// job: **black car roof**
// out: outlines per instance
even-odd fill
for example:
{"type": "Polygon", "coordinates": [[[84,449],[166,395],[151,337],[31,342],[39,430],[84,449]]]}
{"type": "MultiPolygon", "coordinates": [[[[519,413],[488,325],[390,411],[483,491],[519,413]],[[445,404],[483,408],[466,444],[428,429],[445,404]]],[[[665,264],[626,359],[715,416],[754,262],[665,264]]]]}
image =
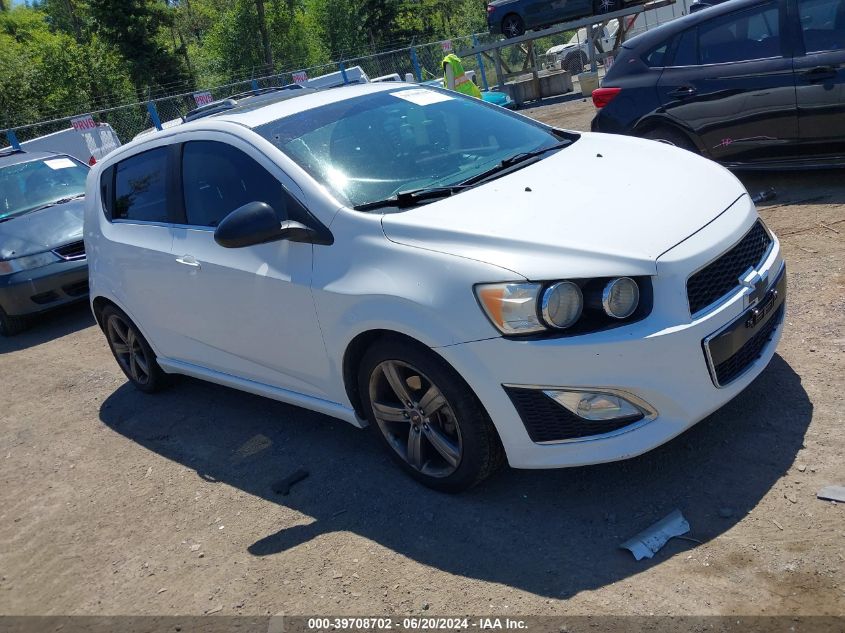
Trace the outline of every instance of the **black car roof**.
{"type": "Polygon", "coordinates": [[[690,27],[709,20],[717,16],[730,13],[736,10],[763,4],[771,0],[729,0],[703,10],[678,18],[638,35],[622,45],[626,48],[631,49],[650,48],[660,44],[676,34],[690,27]]]}

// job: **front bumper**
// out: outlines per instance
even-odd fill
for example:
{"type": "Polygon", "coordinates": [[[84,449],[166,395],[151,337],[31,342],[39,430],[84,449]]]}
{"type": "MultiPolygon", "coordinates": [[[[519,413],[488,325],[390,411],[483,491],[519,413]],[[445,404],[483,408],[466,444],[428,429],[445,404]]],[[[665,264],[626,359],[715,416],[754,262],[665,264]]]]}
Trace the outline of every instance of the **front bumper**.
{"type": "MultiPolygon", "coordinates": [[[[717,387],[702,344],[747,312],[750,289],[742,288],[694,318],[690,317],[685,293],[677,293],[676,270],[692,271],[719,252],[748,227],[748,217],[737,211],[718,220],[658,259],[658,275],[655,279],[655,309],[647,319],[621,328],[588,335],[527,341],[499,338],[471,342],[437,349],[468,381],[490,415],[498,431],[511,466],[518,468],[547,468],[577,466],[619,460],[639,455],[672,439],[734,398],[761,373],[773,357],[783,329],[785,306],[777,313],[758,356],[728,384],[717,387]],[[633,395],[657,411],[655,419],[644,419],[605,434],[545,443],[534,442],[504,385],[612,390],[633,395]],[[714,239],[715,233],[735,225],[723,239],[714,239]],[[678,316],[685,306],[685,319],[678,316]]],[[[784,268],[777,239],[759,268],[776,287],[784,268]]]]}
{"type": "Polygon", "coordinates": [[[0,276],[0,306],[9,316],[22,316],[40,312],[85,298],[88,294],[88,272],[87,259],[72,261],[60,261],[38,268],[18,272],[10,275],[0,276]]]}

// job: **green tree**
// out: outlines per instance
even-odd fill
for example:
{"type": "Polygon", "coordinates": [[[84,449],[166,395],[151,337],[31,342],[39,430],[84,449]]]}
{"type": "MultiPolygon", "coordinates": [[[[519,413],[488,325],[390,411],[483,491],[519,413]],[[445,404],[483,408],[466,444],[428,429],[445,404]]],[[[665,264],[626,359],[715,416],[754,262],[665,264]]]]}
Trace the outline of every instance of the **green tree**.
{"type": "Polygon", "coordinates": [[[0,127],[7,127],[94,110],[105,105],[130,102],[133,98],[133,91],[126,65],[117,53],[96,37],[83,46],[68,34],[52,30],[46,14],[38,9],[17,6],[11,10],[0,13],[0,120],[0,127]]]}
{"type": "Polygon", "coordinates": [[[147,91],[169,91],[190,88],[192,83],[186,68],[175,52],[167,46],[167,38],[174,15],[166,4],[153,0],[88,0],[88,9],[94,33],[114,46],[122,55],[129,65],[131,77],[141,99],[147,91]]]}

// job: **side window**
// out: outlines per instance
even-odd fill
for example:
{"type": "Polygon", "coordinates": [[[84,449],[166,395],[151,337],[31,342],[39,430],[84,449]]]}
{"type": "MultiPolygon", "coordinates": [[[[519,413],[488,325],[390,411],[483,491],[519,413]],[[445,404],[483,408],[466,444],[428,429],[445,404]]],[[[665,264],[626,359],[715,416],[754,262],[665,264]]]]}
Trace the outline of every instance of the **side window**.
{"type": "Polygon", "coordinates": [[[798,9],[806,53],[812,53],[845,49],[845,0],[799,0],[798,9]]]}
{"type": "Polygon", "coordinates": [[[679,36],[672,66],[690,66],[698,64],[698,37],[696,28],[691,28],[684,32],[679,36]]]}
{"type": "Polygon", "coordinates": [[[665,66],[666,56],[670,42],[666,42],[646,53],[642,58],[646,65],[652,68],[657,68],[665,66]]]}
{"type": "Polygon", "coordinates": [[[779,30],[779,9],[777,3],[772,2],[716,18],[698,25],[700,64],[713,64],[763,59],[781,56],[781,48],[779,30]]]}
{"type": "Polygon", "coordinates": [[[168,222],[166,190],[167,148],[161,147],[138,154],[117,163],[115,178],[115,197],[112,211],[113,219],[124,219],[155,222],[168,222]]]}
{"type": "Polygon", "coordinates": [[[254,201],[264,202],[273,207],[280,219],[286,219],[286,210],[290,200],[280,182],[258,163],[243,152],[227,144],[214,141],[190,141],[183,146],[182,169],[185,208],[188,225],[215,227],[230,213],[241,206],[254,201]]]}

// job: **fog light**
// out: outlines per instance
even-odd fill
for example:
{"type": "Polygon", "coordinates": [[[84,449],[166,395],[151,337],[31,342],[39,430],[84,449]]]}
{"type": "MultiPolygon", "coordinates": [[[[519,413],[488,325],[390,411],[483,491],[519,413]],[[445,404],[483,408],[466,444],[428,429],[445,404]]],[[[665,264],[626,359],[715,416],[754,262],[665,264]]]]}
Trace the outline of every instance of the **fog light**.
{"type": "Polygon", "coordinates": [[[593,391],[555,390],[544,390],[544,394],[557,402],[571,412],[581,418],[592,421],[604,421],[617,420],[629,418],[631,422],[646,418],[653,419],[657,413],[642,401],[632,402],[635,398],[629,395],[625,397],[616,393],[593,391]]]}
{"type": "Polygon", "coordinates": [[[635,281],[627,277],[622,277],[610,281],[605,287],[602,294],[602,305],[606,314],[617,319],[623,319],[632,315],[638,306],[639,298],[639,289],[635,281]]]}

